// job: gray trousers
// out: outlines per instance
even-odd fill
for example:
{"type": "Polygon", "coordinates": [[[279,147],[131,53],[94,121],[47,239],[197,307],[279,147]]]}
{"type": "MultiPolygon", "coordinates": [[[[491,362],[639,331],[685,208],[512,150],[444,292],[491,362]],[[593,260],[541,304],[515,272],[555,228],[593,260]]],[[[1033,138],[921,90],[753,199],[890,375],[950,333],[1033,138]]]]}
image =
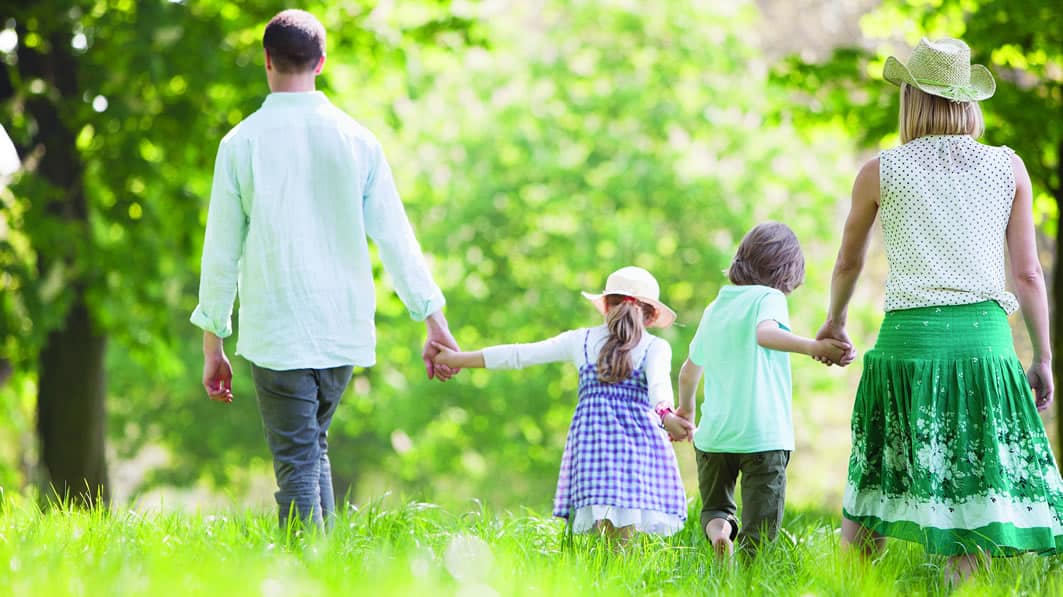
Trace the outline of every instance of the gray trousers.
{"type": "Polygon", "coordinates": [[[266,438],[272,455],[278,491],[274,494],[279,510],[279,520],[282,530],[287,528],[290,515],[319,528],[335,513],[335,502],[327,444],[327,432],[338,403],[352,376],[353,367],[347,366],[325,369],[272,370],[253,365],[253,376],[266,438]]]}
{"type": "Polygon", "coordinates": [[[786,471],[790,458],[790,452],[783,450],[739,454],[735,453],[709,453],[695,449],[699,481],[699,488],[702,500],[701,522],[702,530],[714,518],[726,519],[732,526],[732,539],[746,546],[754,547],[765,541],[774,540],[781,525],[785,505],[786,471]],[[735,486],[740,472],[742,479],[741,493],[743,502],[741,532],[735,516],[737,509],[734,497],[735,486]]]}

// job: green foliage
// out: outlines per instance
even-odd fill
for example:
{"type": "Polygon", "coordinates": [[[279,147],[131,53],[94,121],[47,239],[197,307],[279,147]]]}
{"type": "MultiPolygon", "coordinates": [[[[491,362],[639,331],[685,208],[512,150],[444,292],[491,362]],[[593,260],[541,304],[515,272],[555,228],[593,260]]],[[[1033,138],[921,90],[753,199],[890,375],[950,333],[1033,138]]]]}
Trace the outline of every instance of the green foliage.
{"type": "MultiPolygon", "coordinates": [[[[787,221],[807,243],[810,254],[809,288],[795,293],[792,307],[798,331],[811,334],[820,323],[828,267],[814,240],[836,229],[823,214],[843,191],[848,173],[821,169],[821,163],[844,163],[841,136],[820,131],[804,139],[776,111],[783,91],[767,82],[767,64],[741,36],[759,19],[752,7],[710,7],[703,3],[661,3],[649,15],[630,3],[601,1],[548,4],[543,12],[519,12],[486,24],[493,48],[437,57],[421,66],[433,84],[401,104],[398,137],[385,140],[423,246],[433,254],[433,268],[448,297],[447,317],[463,347],[542,340],[568,329],[599,324],[602,320],[578,291],[599,289],[610,272],[629,263],[647,268],[661,280],[664,300],[677,309],[685,326],[661,332],[672,345],[677,371],[704,307],[714,298],[738,240],[753,223],[771,218],[787,221]]],[[[555,365],[522,372],[467,371],[447,385],[428,384],[417,375],[416,349],[420,331],[406,323],[405,311],[385,287],[379,296],[380,364],[366,377],[357,399],[342,405],[335,422],[339,449],[385,462],[388,475],[434,496],[473,495],[506,503],[548,504],[576,396],[577,372],[569,365],[555,365]],[[345,437],[368,437],[370,442],[351,446],[345,437]]],[[[825,370],[802,363],[798,396],[811,397],[825,370]]],[[[361,106],[340,96],[337,100],[358,117],[361,106]]],[[[332,466],[342,473],[350,462],[332,466]]],[[[837,391],[837,379],[825,384],[837,391]]]]}
{"type": "MultiPolygon", "coordinates": [[[[0,512],[0,557],[7,565],[0,567],[0,590],[9,595],[306,595],[578,595],[685,594],[922,596],[951,594],[943,584],[942,558],[929,558],[910,544],[894,544],[874,563],[838,553],[836,521],[815,513],[789,512],[786,533],[754,559],[740,559],[734,567],[718,563],[693,522],[673,538],[640,537],[621,550],[589,535],[568,539],[562,524],[527,513],[496,515],[480,507],[449,512],[427,503],[406,503],[390,509],[376,504],[342,513],[333,532],[324,537],[301,537],[288,544],[276,540],[273,518],[236,512],[209,516],[195,515],[55,511],[45,515],[16,502],[0,512]]],[[[1060,557],[1000,558],[956,593],[963,595],[1057,595],[1063,592],[1060,557]]]]}
{"type": "MultiPolygon", "coordinates": [[[[113,424],[120,447],[132,450],[167,433],[187,437],[203,459],[223,454],[222,465],[243,461],[243,455],[225,459],[232,433],[207,443],[197,432],[198,418],[218,414],[180,411],[198,374],[196,343],[186,319],[195,302],[198,261],[215,148],[226,131],[257,107],[267,91],[262,70],[261,25],[286,4],[281,2],[50,2],[20,5],[1,26],[18,32],[19,50],[0,56],[0,117],[30,166],[0,202],[0,337],[1,357],[17,369],[12,383],[0,388],[0,397],[28,420],[25,392],[32,394],[37,355],[48,332],[61,324],[76,288],[85,288],[96,326],[114,340],[119,352],[111,357],[113,424]],[[39,122],[34,115],[55,114],[76,144],[75,184],[84,185],[88,213],[76,214],[73,189],[53,186],[33,166],[44,152],[58,151],[64,139],[40,134],[50,122],[39,122]],[[63,88],[35,75],[69,66],[75,70],[75,89],[63,88]]],[[[359,64],[359,76],[343,83],[350,86],[387,85],[389,75],[402,71],[410,49],[424,44],[444,49],[477,40],[475,24],[451,10],[447,1],[431,0],[387,12],[373,11],[373,2],[311,3],[304,7],[319,14],[331,32],[332,59],[359,64]]],[[[245,420],[232,429],[250,430],[245,420]]]]}
{"type": "MultiPolygon", "coordinates": [[[[833,207],[853,172],[843,127],[801,130],[788,109],[789,91],[769,78],[769,66],[745,34],[761,24],[752,4],[658,3],[652,11],[618,0],[547,3],[541,11],[520,5],[483,17],[446,2],[403,3],[389,12],[360,4],[311,4],[329,31],[329,57],[321,85],[336,103],[377,133],[384,143],[416,229],[449,302],[447,315],[464,347],[535,340],[601,321],[577,291],[598,289],[611,270],[633,263],[654,271],[685,326],[665,331],[678,369],[703,308],[714,297],[739,238],[754,223],[772,218],[788,222],[803,240],[809,263],[807,284],[790,301],[796,331],[811,334],[820,323],[832,251],[817,240],[834,234],[833,207]]],[[[268,469],[248,368],[236,360],[235,404],[227,408],[206,401],[199,386],[199,337],[186,320],[195,303],[195,282],[213,153],[224,131],[254,110],[266,92],[258,42],[262,23],[280,6],[276,3],[141,3],[89,4],[70,12],[45,2],[16,17],[30,30],[82,31],[89,45],[77,54],[84,99],[63,109],[77,134],[91,211],[86,235],[60,229],[35,199],[39,177],[24,174],[4,212],[29,247],[17,255],[0,247],[0,262],[21,264],[2,317],[30,332],[5,336],[26,381],[32,379],[32,358],[44,331],[61,321],[63,290],[74,280],[87,282],[96,320],[114,338],[108,355],[110,436],[120,457],[131,457],[148,444],[162,444],[170,458],[148,481],[187,484],[204,479],[222,487],[250,465],[268,469]],[[42,255],[63,256],[75,264],[69,271],[38,272],[42,255]],[[96,114],[90,104],[97,95],[108,98],[108,109],[96,114]]],[[[423,330],[411,322],[386,283],[378,286],[379,367],[359,372],[335,419],[330,441],[338,487],[358,484],[360,496],[399,486],[450,501],[474,494],[505,503],[548,504],[575,399],[576,372],[562,365],[511,373],[467,371],[447,386],[425,381],[418,356],[423,330]]],[[[839,393],[839,382],[809,360],[794,363],[797,400],[839,393]]],[[[34,128],[19,108],[32,82],[18,80],[12,56],[5,57],[18,92],[2,106],[13,117],[15,138],[25,143],[34,128]]],[[[0,389],[24,405],[27,382],[0,389]]]]}

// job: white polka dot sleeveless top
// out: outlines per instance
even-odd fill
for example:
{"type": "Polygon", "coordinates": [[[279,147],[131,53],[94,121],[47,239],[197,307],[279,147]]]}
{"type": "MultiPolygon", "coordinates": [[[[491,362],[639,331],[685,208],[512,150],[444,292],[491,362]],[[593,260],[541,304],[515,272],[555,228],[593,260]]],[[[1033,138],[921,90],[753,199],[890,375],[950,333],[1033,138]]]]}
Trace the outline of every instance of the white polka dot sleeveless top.
{"type": "Polygon", "coordinates": [[[968,135],[932,135],[919,138],[880,154],[880,212],[889,267],[885,298],[885,311],[932,306],[969,304],[993,299],[1009,314],[1019,308],[1015,296],[1005,290],[1005,235],[1015,192],[1010,148],[983,145],[968,135]]]}

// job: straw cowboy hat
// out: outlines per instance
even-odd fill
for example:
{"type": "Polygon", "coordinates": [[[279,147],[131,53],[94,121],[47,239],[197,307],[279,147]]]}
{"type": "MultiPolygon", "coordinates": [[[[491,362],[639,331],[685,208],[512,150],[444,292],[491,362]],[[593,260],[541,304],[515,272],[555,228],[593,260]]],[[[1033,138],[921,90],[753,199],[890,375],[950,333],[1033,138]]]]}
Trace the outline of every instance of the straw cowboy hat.
{"type": "Polygon", "coordinates": [[[996,88],[995,80],[986,66],[970,64],[970,48],[961,39],[945,38],[932,41],[923,37],[913,51],[906,66],[891,55],[884,65],[883,77],[892,84],[906,83],[927,93],[958,102],[980,101],[992,97],[996,88]]]}
{"type": "Polygon", "coordinates": [[[611,295],[618,295],[631,297],[654,307],[655,311],[655,318],[648,323],[648,327],[664,328],[669,326],[676,320],[676,313],[659,300],[660,291],[658,282],[647,270],[629,265],[614,272],[607,278],[605,290],[601,293],[597,294],[582,292],[582,295],[593,303],[600,313],[606,314],[606,296],[611,295]]]}

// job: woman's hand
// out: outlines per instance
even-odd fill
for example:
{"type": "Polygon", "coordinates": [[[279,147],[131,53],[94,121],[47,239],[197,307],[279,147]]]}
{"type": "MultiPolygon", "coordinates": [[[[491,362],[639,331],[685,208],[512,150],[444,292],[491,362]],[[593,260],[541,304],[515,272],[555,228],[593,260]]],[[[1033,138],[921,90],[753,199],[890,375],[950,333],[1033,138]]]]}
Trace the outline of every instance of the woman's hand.
{"type": "Polygon", "coordinates": [[[665,415],[662,422],[672,441],[691,441],[696,428],[693,422],[686,418],[681,416],[676,412],[672,412],[665,415]]]}
{"type": "Polygon", "coordinates": [[[1051,366],[1049,362],[1043,361],[1035,361],[1027,371],[1027,378],[1031,388],[1035,395],[1035,404],[1038,411],[1044,411],[1052,404],[1054,389],[1051,366]]]}

